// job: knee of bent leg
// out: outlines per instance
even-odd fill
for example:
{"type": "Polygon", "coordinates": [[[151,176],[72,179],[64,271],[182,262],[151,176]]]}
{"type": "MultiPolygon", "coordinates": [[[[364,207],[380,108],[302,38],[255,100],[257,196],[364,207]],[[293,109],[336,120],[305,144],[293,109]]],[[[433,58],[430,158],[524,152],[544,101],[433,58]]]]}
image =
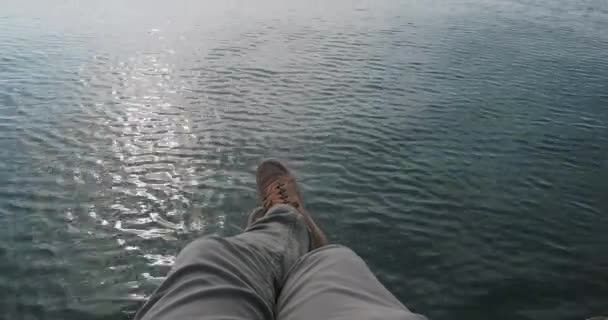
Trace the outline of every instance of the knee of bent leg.
{"type": "Polygon", "coordinates": [[[176,264],[200,261],[202,260],[204,261],[209,259],[214,256],[221,255],[222,250],[226,247],[221,238],[215,237],[205,237],[194,240],[181,250],[176,260],[176,264]]]}
{"type": "Polygon", "coordinates": [[[339,255],[343,255],[347,256],[356,255],[354,251],[347,247],[342,245],[334,244],[330,244],[332,245],[327,245],[314,250],[309,253],[310,254],[320,254],[339,255]]]}
{"type": "Polygon", "coordinates": [[[332,260],[341,260],[358,261],[356,262],[362,261],[361,257],[354,252],[354,251],[347,247],[340,245],[328,245],[315,250],[310,252],[309,255],[313,256],[326,257],[331,257],[332,260]]]}

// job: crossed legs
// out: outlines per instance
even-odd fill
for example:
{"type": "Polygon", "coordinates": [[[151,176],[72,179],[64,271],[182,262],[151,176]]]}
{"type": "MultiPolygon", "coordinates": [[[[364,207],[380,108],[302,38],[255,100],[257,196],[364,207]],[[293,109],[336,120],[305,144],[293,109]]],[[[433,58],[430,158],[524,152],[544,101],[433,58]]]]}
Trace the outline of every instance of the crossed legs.
{"type": "Polygon", "coordinates": [[[322,319],[426,319],[422,316],[412,313],[396,299],[375,277],[362,259],[349,249],[343,246],[327,245],[310,251],[312,244],[310,228],[302,214],[290,205],[279,204],[273,206],[266,214],[252,223],[245,232],[230,238],[207,237],[194,241],[183,249],[166,279],[137,314],[135,319],[148,320],[220,320],[267,320],[282,319],[299,320],[322,319]]]}

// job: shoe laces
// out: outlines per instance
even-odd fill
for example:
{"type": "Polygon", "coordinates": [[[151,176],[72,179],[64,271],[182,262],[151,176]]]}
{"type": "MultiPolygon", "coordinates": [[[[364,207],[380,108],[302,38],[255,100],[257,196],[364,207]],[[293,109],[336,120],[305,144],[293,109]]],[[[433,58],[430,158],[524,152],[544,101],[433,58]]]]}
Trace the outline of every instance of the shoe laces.
{"type": "Polygon", "coordinates": [[[296,201],[292,201],[289,197],[285,181],[280,180],[276,180],[269,185],[266,189],[265,195],[266,195],[263,199],[263,205],[266,209],[270,209],[273,205],[278,204],[286,204],[291,205],[295,208],[299,208],[299,203],[296,201]]]}

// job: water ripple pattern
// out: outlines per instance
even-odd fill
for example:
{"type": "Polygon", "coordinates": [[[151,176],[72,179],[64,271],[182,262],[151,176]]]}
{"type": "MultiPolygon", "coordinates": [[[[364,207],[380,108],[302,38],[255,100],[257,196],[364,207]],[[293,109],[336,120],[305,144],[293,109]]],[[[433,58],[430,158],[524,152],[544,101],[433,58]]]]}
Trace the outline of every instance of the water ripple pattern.
{"type": "Polygon", "coordinates": [[[230,235],[238,233],[256,201],[254,171],[259,161],[270,156],[288,161],[301,179],[307,204],[334,241],[350,246],[366,259],[378,276],[409,308],[435,319],[584,319],[608,314],[608,197],[608,6],[602,1],[529,0],[331,1],[223,1],[105,1],[96,3],[25,1],[7,0],[0,11],[0,301],[1,319],[129,319],[165,276],[180,249],[194,238],[211,234],[230,235]]]}

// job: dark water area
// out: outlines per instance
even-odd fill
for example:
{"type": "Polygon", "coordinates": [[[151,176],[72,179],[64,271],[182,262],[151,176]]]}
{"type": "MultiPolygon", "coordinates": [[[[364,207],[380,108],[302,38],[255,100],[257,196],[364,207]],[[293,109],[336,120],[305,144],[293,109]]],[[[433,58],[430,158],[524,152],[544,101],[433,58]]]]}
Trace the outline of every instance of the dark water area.
{"type": "Polygon", "coordinates": [[[193,239],[208,234],[232,235],[239,232],[256,201],[254,171],[259,161],[270,156],[288,161],[300,177],[307,205],[333,240],[349,246],[367,260],[374,272],[408,307],[433,319],[581,319],[608,314],[608,2],[601,0],[567,1],[563,0],[295,1],[29,1],[3,0],[0,9],[0,319],[128,319],[165,276],[181,247],[193,239]]]}

